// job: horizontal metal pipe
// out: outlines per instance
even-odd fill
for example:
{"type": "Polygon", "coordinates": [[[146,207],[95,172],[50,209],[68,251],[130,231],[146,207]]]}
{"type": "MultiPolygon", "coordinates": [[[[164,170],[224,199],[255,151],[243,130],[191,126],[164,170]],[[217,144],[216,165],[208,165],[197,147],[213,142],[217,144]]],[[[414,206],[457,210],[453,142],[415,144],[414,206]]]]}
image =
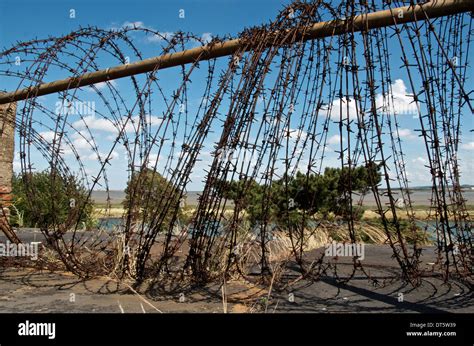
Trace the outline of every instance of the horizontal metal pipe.
{"type": "MultiPolygon", "coordinates": [[[[244,44],[240,38],[226,41],[182,51],[163,55],[131,63],[89,73],[76,77],[72,77],[12,92],[0,94],[0,104],[7,103],[90,85],[106,81],[152,71],[156,69],[163,69],[195,62],[196,60],[203,61],[233,54],[240,49],[253,49],[244,44]]],[[[360,15],[352,18],[349,27],[346,20],[338,19],[314,24],[301,35],[301,40],[309,40],[343,34],[348,29],[355,32],[383,27],[426,19],[425,12],[429,18],[434,18],[456,14],[464,12],[474,11],[474,0],[433,0],[422,5],[407,6],[360,15]]],[[[268,45],[271,45],[271,40],[268,40],[268,45]]]]}

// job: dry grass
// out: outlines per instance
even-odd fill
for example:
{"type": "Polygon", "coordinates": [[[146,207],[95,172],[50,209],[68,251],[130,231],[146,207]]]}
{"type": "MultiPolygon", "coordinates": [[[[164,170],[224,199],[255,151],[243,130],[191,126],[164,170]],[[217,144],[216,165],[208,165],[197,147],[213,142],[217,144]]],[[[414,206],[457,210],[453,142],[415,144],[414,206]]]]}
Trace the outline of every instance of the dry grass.
{"type": "MultiPolygon", "coordinates": [[[[414,217],[419,220],[426,220],[433,219],[432,211],[431,213],[430,210],[426,209],[418,209],[420,210],[415,209],[413,212],[414,217]]],[[[372,210],[366,210],[363,215],[363,219],[378,219],[381,217],[380,216],[376,211],[372,210]]],[[[399,219],[406,220],[410,219],[410,216],[405,212],[401,210],[397,212],[397,216],[399,219]]],[[[387,218],[392,218],[392,214],[390,210],[386,214],[387,218]]]]}
{"type": "MultiPolygon", "coordinates": [[[[110,208],[106,208],[103,206],[97,206],[94,210],[93,217],[98,218],[116,218],[121,217],[125,214],[125,210],[122,206],[118,205],[114,205],[110,208]]],[[[422,206],[418,207],[413,207],[413,214],[416,219],[423,220],[429,220],[434,218],[433,211],[430,211],[430,206],[422,206]]],[[[380,217],[375,209],[366,209],[362,218],[367,219],[375,219],[380,217]]],[[[185,217],[191,217],[196,210],[196,206],[192,206],[184,208],[182,212],[185,217]]],[[[398,210],[397,216],[401,219],[409,219],[409,215],[402,210],[398,210]]],[[[224,216],[231,216],[233,212],[233,208],[229,208],[224,211],[224,216]]],[[[467,208],[469,212],[474,212],[474,205],[468,205],[467,208]]],[[[389,211],[386,215],[390,218],[392,213],[389,211]]],[[[245,212],[242,212],[242,215],[245,216],[245,212]]]]}
{"type": "Polygon", "coordinates": [[[95,208],[92,216],[97,219],[100,218],[116,218],[121,217],[125,214],[125,210],[123,207],[115,206],[114,207],[108,208],[97,207],[95,208]]]}

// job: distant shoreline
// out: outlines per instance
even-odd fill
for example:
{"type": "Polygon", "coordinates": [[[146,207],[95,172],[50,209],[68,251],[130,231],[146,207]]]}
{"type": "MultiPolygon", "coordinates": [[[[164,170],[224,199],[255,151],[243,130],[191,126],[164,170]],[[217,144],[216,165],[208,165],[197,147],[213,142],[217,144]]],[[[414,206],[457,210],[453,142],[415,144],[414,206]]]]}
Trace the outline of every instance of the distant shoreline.
{"type": "MultiPolygon", "coordinates": [[[[125,198],[125,192],[118,190],[111,190],[107,193],[106,191],[101,191],[93,191],[91,196],[95,203],[99,205],[103,205],[107,204],[107,200],[109,197],[111,206],[121,206],[123,201],[125,198]]],[[[430,203],[431,195],[431,189],[419,188],[410,189],[410,198],[412,202],[412,207],[416,209],[429,209],[431,202],[430,203]]],[[[198,198],[202,191],[188,191],[185,197],[187,206],[198,206],[198,198]]],[[[466,187],[463,191],[463,197],[466,201],[466,206],[474,206],[474,190],[469,185],[469,191],[466,187]]],[[[370,208],[376,207],[376,202],[372,193],[367,193],[363,199],[362,206],[370,208]]],[[[361,196],[354,192],[353,203],[357,204],[361,197],[361,196]]],[[[383,204],[386,205],[389,201],[387,196],[380,196],[383,204]]],[[[400,190],[394,188],[393,192],[395,199],[400,195],[400,190]]],[[[229,206],[231,206],[233,202],[229,201],[229,206]]],[[[387,190],[380,190],[381,193],[387,190]]]]}

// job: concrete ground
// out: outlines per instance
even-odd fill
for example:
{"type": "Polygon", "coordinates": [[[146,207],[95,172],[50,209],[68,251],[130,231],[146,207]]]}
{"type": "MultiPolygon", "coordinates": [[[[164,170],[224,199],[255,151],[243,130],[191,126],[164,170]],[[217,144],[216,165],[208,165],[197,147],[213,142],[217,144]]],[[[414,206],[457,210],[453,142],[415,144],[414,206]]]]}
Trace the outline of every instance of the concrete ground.
{"type": "MultiPolygon", "coordinates": [[[[132,292],[126,285],[120,285],[109,278],[97,278],[84,281],[68,273],[43,271],[19,267],[3,267],[0,272],[0,312],[26,312],[41,313],[56,312],[73,313],[77,312],[102,313],[143,313],[174,312],[207,313],[242,312],[296,313],[303,312],[328,313],[342,312],[347,313],[367,312],[372,313],[405,312],[434,313],[443,312],[470,313],[474,312],[472,291],[466,283],[452,280],[444,282],[434,269],[435,256],[433,247],[428,247],[423,251],[421,267],[426,270],[420,286],[415,288],[400,279],[397,263],[391,257],[392,253],[390,247],[383,245],[366,245],[363,266],[370,279],[361,270],[357,270],[352,280],[345,284],[338,283],[331,271],[337,263],[337,272],[340,277],[348,276],[352,270],[352,265],[349,259],[337,258],[328,258],[332,266],[317,280],[300,280],[288,287],[283,287],[279,284],[274,284],[269,295],[270,284],[262,285],[257,283],[257,277],[249,276],[247,280],[229,281],[225,285],[227,304],[223,303],[221,284],[215,284],[193,288],[176,286],[173,291],[164,292],[153,288],[139,294],[132,292]]],[[[283,282],[298,279],[297,266],[291,262],[281,278],[283,282]]],[[[317,258],[322,250],[309,251],[306,259],[317,258]]]]}

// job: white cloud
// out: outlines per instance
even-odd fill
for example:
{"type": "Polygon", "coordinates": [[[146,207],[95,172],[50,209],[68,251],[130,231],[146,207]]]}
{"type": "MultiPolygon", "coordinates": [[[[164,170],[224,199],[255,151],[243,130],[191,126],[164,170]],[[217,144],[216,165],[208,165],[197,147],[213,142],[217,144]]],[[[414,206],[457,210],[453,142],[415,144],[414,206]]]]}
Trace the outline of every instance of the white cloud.
{"type": "Polygon", "coordinates": [[[121,24],[120,24],[116,22],[112,23],[112,25],[108,28],[111,30],[116,31],[120,31],[124,29],[129,29],[146,28],[143,22],[141,21],[126,21],[121,24]]]}
{"type": "MultiPolygon", "coordinates": [[[[384,94],[376,94],[376,106],[379,113],[391,115],[413,114],[417,114],[417,108],[412,94],[408,93],[407,88],[403,80],[398,79],[393,83],[391,85],[391,90],[384,94]]],[[[361,114],[367,111],[359,107],[365,103],[363,102],[358,102],[359,109],[356,108],[356,103],[353,98],[347,97],[344,97],[333,100],[331,107],[330,104],[322,109],[325,114],[335,121],[340,121],[342,111],[342,119],[346,120],[349,115],[349,120],[357,119],[357,111],[361,114]]]]}
{"type": "Polygon", "coordinates": [[[41,136],[43,140],[49,143],[50,143],[54,140],[55,136],[55,132],[53,131],[46,131],[44,132],[39,132],[39,136],[41,136]]]}
{"type": "Polygon", "coordinates": [[[153,43],[157,42],[161,42],[163,41],[172,39],[172,37],[176,34],[173,32],[159,32],[151,36],[147,36],[146,40],[149,42],[153,42],[153,43]]]}
{"type": "MultiPolygon", "coordinates": [[[[90,116],[87,116],[73,123],[73,127],[80,130],[86,128],[86,125],[91,130],[101,131],[114,133],[118,133],[125,123],[127,122],[125,130],[127,133],[131,133],[135,132],[137,126],[140,120],[139,116],[134,116],[127,121],[127,117],[122,117],[121,121],[117,124],[109,119],[101,118],[96,118],[94,114],[90,116]]],[[[145,115],[144,118],[148,125],[152,126],[156,126],[160,125],[163,119],[157,116],[153,116],[145,115]]]]}
{"type": "Polygon", "coordinates": [[[72,154],[72,150],[68,140],[63,134],[62,138],[58,132],[55,136],[55,131],[46,131],[42,132],[39,132],[38,135],[41,136],[41,141],[46,143],[51,146],[53,144],[53,140],[57,139],[56,140],[56,147],[57,145],[59,140],[61,140],[60,151],[63,155],[67,155],[72,154]]]}
{"type": "MultiPolygon", "coordinates": [[[[76,154],[83,160],[95,161],[99,161],[99,158],[104,161],[108,154],[108,153],[99,152],[99,155],[93,149],[97,147],[98,143],[93,141],[89,132],[83,129],[83,130],[72,134],[69,138],[63,136],[61,144],[61,151],[63,155],[69,155],[76,154]],[[74,148],[75,152],[72,152],[74,148]]],[[[45,141],[49,144],[51,144],[54,138],[54,131],[46,131],[39,133],[43,139],[45,141]]],[[[110,155],[110,160],[119,158],[118,152],[114,151],[110,155]]],[[[19,168],[19,161],[16,167],[19,168]]],[[[93,124],[93,127],[98,124],[93,124]]],[[[57,135],[56,138],[60,138],[57,135]]],[[[94,137],[100,137],[99,135],[94,137]]]]}
{"type": "Polygon", "coordinates": [[[150,168],[153,168],[157,162],[161,161],[162,159],[161,155],[159,156],[158,154],[150,153],[146,162],[146,166],[150,168]]]}
{"type": "Polygon", "coordinates": [[[87,127],[91,130],[95,130],[111,132],[116,132],[117,130],[113,123],[108,119],[102,118],[96,118],[95,115],[90,115],[92,116],[87,116],[73,123],[73,127],[79,129],[84,129],[87,127]]]}
{"type": "Polygon", "coordinates": [[[408,114],[412,115],[417,114],[417,109],[416,104],[414,100],[413,94],[408,93],[406,85],[402,79],[398,79],[393,83],[391,85],[391,90],[384,94],[378,94],[376,100],[376,106],[381,109],[384,114],[400,115],[404,114],[408,114]]]}
{"type": "MultiPolygon", "coordinates": [[[[349,120],[357,119],[356,105],[353,99],[345,97],[339,99],[335,99],[332,104],[332,106],[327,106],[322,109],[326,116],[330,116],[334,121],[340,121],[341,115],[342,113],[342,120],[346,120],[349,115],[349,120]]],[[[361,111],[359,108],[359,113],[361,111]]]]}
{"type": "Polygon", "coordinates": [[[327,144],[331,145],[338,144],[339,144],[341,139],[340,135],[336,135],[338,134],[332,136],[327,140],[327,144]]]}
{"type": "Polygon", "coordinates": [[[462,183],[469,184],[474,184],[474,183],[473,175],[469,173],[474,171],[474,160],[473,155],[467,155],[458,161],[461,173],[461,179],[462,183]]]}
{"type": "Polygon", "coordinates": [[[461,148],[465,150],[470,150],[468,151],[474,150],[474,141],[470,141],[472,142],[465,143],[461,145],[461,148]]]}
{"type": "Polygon", "coordinates": [[[91,145],[89,141],[84,138],[80,137],[73,140],[73,144],[75,149],[77,150],[84,149],[90,149],[91,147],[91,145]]]}
{"type": "Polygon", "coordinates": [[[125,29],[145,29],[151,31],[147,36],[146,39],[147,42],[159,42],[170,39],[176,34],[173,32],[158,32],[152,27],[145,25],[143,21],[125,21],[121,25],[117,26],[116,24],[111,25],[111,30],[115,30],[117,31],[125,29]],[[150,35],[152,31],[157,34],[150,35]]]}
{"type": "Polygon", "coordinates": [[[21,170],[21,162],[20,155],[18,151],[16,151],[14,155],[13,166],[14,173],[15,172],[20,172],[21,170]]]}
{"type": "Polygon", "coordinates": [[[410,129],[399,129],[398,132],[400,138],[413,139],[417,138],[410,129]]]}
{"type": "MultiPolygon", "coordinates": [[[[173,32],[166,31],[164,32],[157,32],[156,34],[149,36],[145,39],[149,42],[154,43],[158,43],[163,41],[172,39],[175,35],[177,33],[173,32]]],[[[208,32],[206,32],[201,35],[201,38],[202,44],[207,44],[212,41],[213,37],[212,33],[208,32]]],[[[199,40],[196,39],[195,41],[200,44],[199,40]]]]}
{"type": "MultiPolygon", "coordinates": [[[[172,39],[176,34],[175,32],[165,31],[156,31],[153,27],[145,25],[144,21],[124,21],[121,25],[117,25],[117,23],[112,24],[110,30],[135,29],[144,29],[149,30],[145,39],[146,42],[154,43],[158,43],[172,39]]],[[[213,37],[212,33],[208,32],[204,32],[201,36],[202,43],[207,44],[212,41],[213,37]]],[[[199,40],[191,40],[200,44],[199,40]]]]}
{"type": "MultiPolygon", "coordinates": [[[[89,153],[81,154],[82,159],[86,160],[95,161],[104,161],[109,153],[95,152],[91,152],[89,153]]],[[[119,159],[119,154],[114,149],[110,155],[109,160],[119,159]]]]}
{"type": "Polygon", "coordinates": [[[297,129],[290,129],[289,132],[289,136],[292,141],[296,141],[298,140],[302,142],[306,139],[307,135],[307,132],[299,128],[297,129]]]}
{"type": "Polygon", "coordinates": [[[413,163],[418,164],[426,165],[427,164],[427,160],[424,158],[420,156],[412,160],[413,163]]]}
{"type": "Polygon", "coordinates": [[[206,32],[201,35],[201,40],[202,40],[204,44],[207,44],[212,41],[213,38],[212,33],[206,32]]]}
{"type": "MultiPolygon", "coordinates": [[[[93,85],[99,90],[102,90],[109,86],[109,85],[114,88],[117,88],[118,84],[117,84],[116,80],[108,80],[110,81],[100,82],[93,85]]],[[[92,86],[90,86],[89,89],[91,91],[93,90],[92,86]]]]}
{"type": "Polygon", "coordinates": [[[141,28],[145,27],[143,22],[141,21],[133,21],[135,22],[125,21],[121,26],[121,28],[128,29],[141,28]]]}

